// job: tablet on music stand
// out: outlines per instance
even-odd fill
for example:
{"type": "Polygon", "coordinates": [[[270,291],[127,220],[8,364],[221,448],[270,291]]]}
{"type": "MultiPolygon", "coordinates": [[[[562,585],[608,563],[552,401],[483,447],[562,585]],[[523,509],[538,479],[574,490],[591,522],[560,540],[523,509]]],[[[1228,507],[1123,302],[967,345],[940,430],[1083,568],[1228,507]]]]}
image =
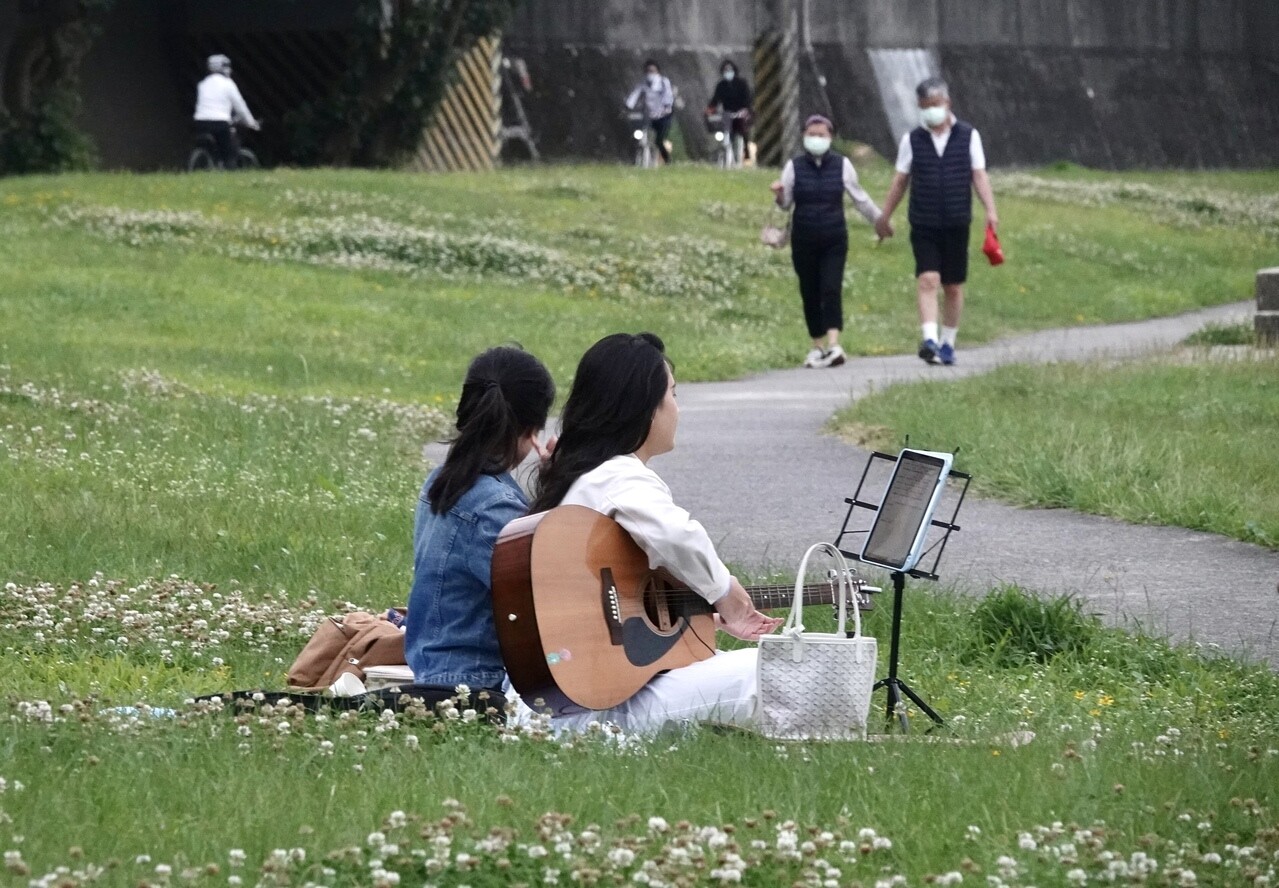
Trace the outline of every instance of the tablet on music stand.
{"type": "Polygon", "coordinates": [[[953,460],[953,454],[907,449],[900,452],[874,521],[861,551],[860,560],[896,572],[906,573],[914,569],[921,557],[933,514],[941,498],[953,460]]]}

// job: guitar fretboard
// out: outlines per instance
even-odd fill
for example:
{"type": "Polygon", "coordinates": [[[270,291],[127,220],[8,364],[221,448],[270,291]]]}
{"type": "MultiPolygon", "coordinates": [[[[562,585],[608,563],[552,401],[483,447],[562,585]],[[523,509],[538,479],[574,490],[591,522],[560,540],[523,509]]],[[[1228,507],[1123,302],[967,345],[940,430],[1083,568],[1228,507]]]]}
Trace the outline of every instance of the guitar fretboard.
{"type": "MultiPolygon", "coordinates": [[[[762,610],[783,608],[792,606],[794,599],[794,587],[786,585],[747,586],[747,591],[755,605],[762,610]]],[[[801,599],[804,606],[834,603],[836,591],[831,585],[809,585],[802,588],[801,599]]]]}

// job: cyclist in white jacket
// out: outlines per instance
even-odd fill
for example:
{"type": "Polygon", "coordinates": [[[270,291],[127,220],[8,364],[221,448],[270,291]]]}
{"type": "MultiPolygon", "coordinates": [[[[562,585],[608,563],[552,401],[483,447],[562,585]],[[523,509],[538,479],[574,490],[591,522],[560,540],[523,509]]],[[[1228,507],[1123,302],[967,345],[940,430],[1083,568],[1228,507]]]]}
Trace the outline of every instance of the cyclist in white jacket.
{"type": "Polygon", "coordinates": [[[255,130],[260,128],[258,121],[254,118],[231,76],[232,69],[230,60],[226,55],[217,54],[209,57],[207,63],[209,74],[198,84],[194,120],[198,132],[210,135],[215,142],[220,161],[225,169],[234,170],[238,163],[239,146],[236,139],[233,124],[239,122],[255,130]]]}

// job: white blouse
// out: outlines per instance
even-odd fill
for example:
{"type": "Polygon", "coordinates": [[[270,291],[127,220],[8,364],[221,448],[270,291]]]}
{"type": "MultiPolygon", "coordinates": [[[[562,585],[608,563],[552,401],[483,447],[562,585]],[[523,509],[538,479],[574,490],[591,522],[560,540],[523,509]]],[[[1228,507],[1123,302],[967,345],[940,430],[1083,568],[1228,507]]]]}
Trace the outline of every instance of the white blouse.
{"type": "Polygon", "coordinates": [[[648,556],[650,569],[664,568],[712,604],[728,593],[732,576],[717,554],[707,532],[688,512],[674,503],[668,485],[635,455],[624,455],[613,458],[578,478],[560,504],[585,506],[610,517],[625,529],[648,556]]]}

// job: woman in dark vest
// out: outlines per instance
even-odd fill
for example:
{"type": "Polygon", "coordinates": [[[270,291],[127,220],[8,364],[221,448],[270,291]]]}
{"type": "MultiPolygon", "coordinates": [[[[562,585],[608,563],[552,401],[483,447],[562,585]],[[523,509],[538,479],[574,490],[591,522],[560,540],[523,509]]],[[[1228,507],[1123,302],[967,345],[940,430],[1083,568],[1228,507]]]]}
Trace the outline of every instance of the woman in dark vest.
{"type": "Polygon", "coordinates": [[[779,180],[771,185],[777,204],[784,209],[794,207],[791,231],[792,261],[799,283],[805,319],[813,345],[804,362],[804,367],[831,367],[843,364],[847,356],[838,341],[843,325],[842,298],[843,277],[848,247],[848,236],[843,203],[845,193],[849,194],[858,212],[873,226],[882,214],[873,201],[861,187],[851,161],[831,148],[833,125],[822,115],[813,115],[804,123],[804,152],[786,163],[779,180]]]}

